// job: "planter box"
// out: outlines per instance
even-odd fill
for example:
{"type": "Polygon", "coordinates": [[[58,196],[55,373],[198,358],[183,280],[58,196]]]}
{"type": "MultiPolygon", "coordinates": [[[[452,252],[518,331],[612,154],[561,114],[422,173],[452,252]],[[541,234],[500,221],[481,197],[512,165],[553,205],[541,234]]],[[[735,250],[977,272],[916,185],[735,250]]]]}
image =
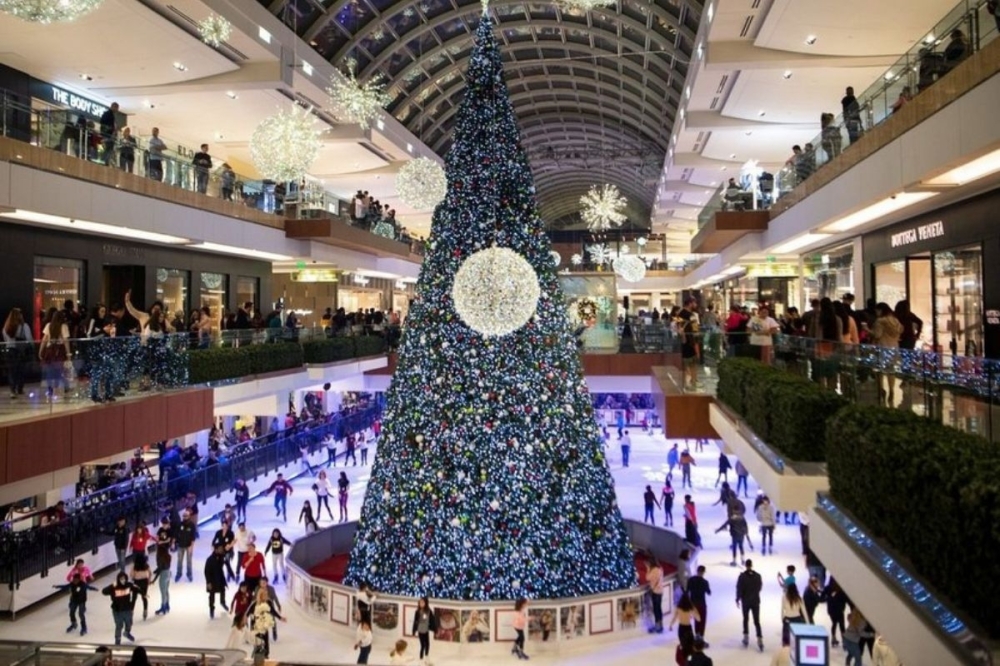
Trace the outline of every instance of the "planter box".
{"type": "Polygon", "coordinates": [[[984,634],[969,625],[954,612],[901,561],[869,535],[866,529],[825,494],[820,494],[813,509],[810,524],[810,546],[819,559],[831,564],[837,581],[851,599],[863,610],[866,617],[886,638],[904,664],[951,664],[984,665],[1000,663],[1000,654],[996,646],[983,638],[984,634]]]}
{"type": "Polygon", "coordinates": [[[711,425],[725,446],[725,450],[737,456],[777,508],[783,511],[807,511],[814,503],[817,492],[829,491],[829,483],[824,463],[806,463],[790,460],[771,448],[754,434],[743,420],[724,405],[715,402],[709,406],[709,418],[711,425]]]}

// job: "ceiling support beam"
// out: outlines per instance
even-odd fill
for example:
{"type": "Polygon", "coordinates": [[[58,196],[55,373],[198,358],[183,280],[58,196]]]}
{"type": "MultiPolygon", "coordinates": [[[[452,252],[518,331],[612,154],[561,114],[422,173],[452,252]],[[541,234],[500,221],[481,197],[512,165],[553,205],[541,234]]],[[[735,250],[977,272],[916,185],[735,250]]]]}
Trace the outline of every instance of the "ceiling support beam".
{"type": "Polygon", "coordinates": [[[801,53],[763,48],[759,47],[748,41],[734,40],[730,41],[712,41],[706,45],[705,70],[718,70],[722,71],[745,70],[873,67],[890,67],[899,60],[899,54],[868,56],[833,56],[801,53]]]}

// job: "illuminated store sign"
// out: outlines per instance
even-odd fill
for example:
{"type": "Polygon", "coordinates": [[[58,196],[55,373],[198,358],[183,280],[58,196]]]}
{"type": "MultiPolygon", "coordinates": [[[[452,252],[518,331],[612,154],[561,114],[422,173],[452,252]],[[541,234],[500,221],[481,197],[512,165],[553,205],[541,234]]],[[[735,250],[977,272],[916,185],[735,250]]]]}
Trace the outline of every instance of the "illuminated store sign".
{"type": "Polygon", "coordinates": [[[890,244],[892,248],[900,247],[923,241],[945,236],[943,221],[937,221],[932,223],[915,227],[901,232],[891,234],[890,239],[890,244]]]}
{"type": "Polygon", "coordinates": [[[33,97],[47,103],[67,108],[83,115],[89,119],[98,120],[108,107],[103,104],[43,81],[33,80],[31,84],[31,93],[33,97]]]}

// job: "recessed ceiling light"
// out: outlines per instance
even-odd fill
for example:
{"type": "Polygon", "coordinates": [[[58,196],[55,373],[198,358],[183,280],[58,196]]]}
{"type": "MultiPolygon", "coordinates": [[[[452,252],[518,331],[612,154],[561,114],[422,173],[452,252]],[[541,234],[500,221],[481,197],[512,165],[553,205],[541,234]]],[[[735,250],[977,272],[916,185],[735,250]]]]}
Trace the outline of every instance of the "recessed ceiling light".
{"type": "Polygon", "coordinates": [[[314,70],[311,64],[303,60],[302,65],[303,72],[308,76],[310,76],[313,74],[314,70]]]}
{"type": "Polygon", "coordinates": [[[805,44],[809,45],[813,45],[815,44],[817,40],[817,36],[815,35],[808,35],[805,40],[805,44]]]}
{"type": "Polygon", "coordinates": [[[746,131],[745,134],[747,136],[751,136],[753,132],[752,133],[752,129],[751,131],[746,131]]]}
{"type": "Polygon", "coordinates": [[[150,100],[144,100],[143,102],[143,106],[148,109],[152,109],[156,107],[155,106],[150,100]]]}
{"type": "Polygon", "coordinates": [[[712,186],[716,186],[718,183],[717,181],[713,181],[709,184],[712,186]]]}
{"type": "Polygon", "coordinates": [[[790,70],[785,70],[783,74],[783,78],[787,80],[791,78],[793,74],[794,73],[790,70]]]}
{"type": "Polygon", "coordinates": [[[174,62],[173,65],[174,68],[182,72],[187,71],[187,67],[183,64],[179,62],[174,62]]]}
{"type": "Polygon", "coordinates": [[[884,80],[888,82],[890,82],[895,79],[895,75],[893,72],[889,71],[884,75],[884,80]]]}
{"type": "Polygon", "coordinates": [[[90,75],[85,73],[80,74],[80,79],[87,81],[92,81],[93,79],[94,78],[90,75]]]}
{"type": "Polygon", "coordinates": [[[407,151],[411,153],[413,153],[413,151],[414,149],[412,144],[411,143],[407,143],[407,151]]]}
{"type": "Polygon", "coordinates": [[[271,40],[271,33],[263,27],[259,27],[258,34],[259,38],[264,42],[270,44],[271,40]]]}
{"type": "Polygon", "coordinates": [[[227,97],[228,97],[233,100],[237,100],[239,97],[237,93],[233,91],[227,91],[226,93],[227,97]]]}
{"type": "Polygon", "coordinates": [[[758,113],[759,118],[760,117],[764,117],[766,115],[766,111],[762,110],[758,113]]]}
{"type": "Polygon", "coordinates": [[[723,166],[719,169],[722,171],[726,171],[727,169],[727,167],[725,166],[723,166]]]}
{"type": "Polygon", "coordinates": [[[735,153],[730,155],[730,159],[736,159],[737,155],[735,153]]]}
{"type": "Polygon", "coordinates": [[[934,43],[936,39],[935,35],[931,32],[923,41],[924,45],[929,45],[934,43]]]}

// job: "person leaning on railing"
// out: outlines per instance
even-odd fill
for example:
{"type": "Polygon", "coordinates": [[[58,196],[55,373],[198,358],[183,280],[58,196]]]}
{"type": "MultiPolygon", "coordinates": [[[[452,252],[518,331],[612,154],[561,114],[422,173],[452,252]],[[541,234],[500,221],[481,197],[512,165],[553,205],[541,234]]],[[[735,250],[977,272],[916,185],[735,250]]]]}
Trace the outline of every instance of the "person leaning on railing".
{"type": "MultiPolygon", "coordinates": [[[[881,349],[879,367],[886,367],[894,362],[900,343],[904,328],[902,323],[897,319],[892,309],[885,303],[877,303],[876,308],[877,316],[871,331],[871,341],[881,349]]],[[[890,374],[879,373],[879,400],[880,404],[894,405],[895,395],[895,378],[890,374]]]]}

